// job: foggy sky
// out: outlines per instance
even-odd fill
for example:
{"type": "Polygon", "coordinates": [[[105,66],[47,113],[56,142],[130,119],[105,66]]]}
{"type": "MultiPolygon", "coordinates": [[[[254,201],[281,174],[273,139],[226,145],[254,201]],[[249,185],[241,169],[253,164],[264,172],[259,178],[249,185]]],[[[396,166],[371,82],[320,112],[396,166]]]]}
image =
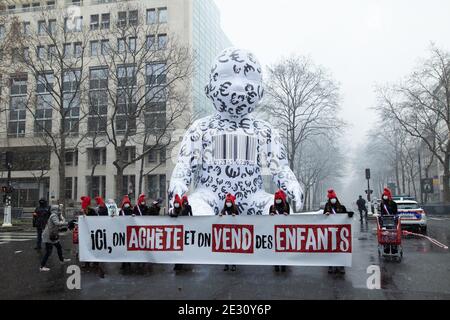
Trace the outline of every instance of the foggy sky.
{"type": "MultiPolygon", "coordinates": [[[[310,56],[314,62],[327,68],[341,85],[341,116],[349,123],[344,140],[340,141],[350,156],[356,145],[368,142],[365,135],[375,121],[375,114],[369,108],[375,106],[374,85],[397,81],[412,71],[421,58],[425,58],[432,42],[446,50],[450,50],[450,1],[446,0],[276,0],[215,0],[221,12],[223,29],[235,46],[246,48],[253,51],[263,65],[274,63],[281,57],[296,53],[310,56]]],[[[353,186],[350,179],[347,179],[348,190],[342,190],[350,202],[360,190],[360,186],[353,186]]]]}

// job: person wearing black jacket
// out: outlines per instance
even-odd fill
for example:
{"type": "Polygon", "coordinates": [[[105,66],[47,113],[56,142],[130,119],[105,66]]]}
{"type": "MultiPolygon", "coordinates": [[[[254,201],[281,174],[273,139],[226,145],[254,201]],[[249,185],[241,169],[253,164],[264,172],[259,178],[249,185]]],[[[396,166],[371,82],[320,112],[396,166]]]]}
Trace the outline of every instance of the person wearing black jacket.
{"type": "Polygon", "coordinates": [[[108,216],[108,210],[104,201],[102,197],[101,196],[97,196],[95,199],[97,204],[97,212],[98,216],[108,216]]]}
{"type": "Polygon", "coordinates": [[[149,215],[149,208],[146,204],[146,199],[145,194],[141,194],[138,198],[136,206],[134,208],[134,215],[139,216],[145,216],[149,215]]]}
{"type": "Polygon", "coordinates": [[[162,203],[162,199],[158,199],[158,200],[153,201],[152,205],[148,210],[148,215],[153,216],[159,216],[160,214],[160,208],[161,210],[160,204],[162,203]]]}
{"type": "Polygon", "coordinates": [[[42,246],[42,234],[45,227],[50,216],[50,208],[47,203],[48,202],[44,199],[40,199],[39,201],[39,205],[35,210],[33,214],[33,226],[36,228],[37,232],[37,241],[35,249],[37,250],[41,250],[42,246]]]}
{"type": "MultiPolygon", "coordinates": [[[[287,201],[286,200],[286,195],[283,190],[280,189],[275,193],[274,198],[274,204],[270,206],[269,213],[271,215],[289,215],[290,213],[290,207],[287,201]]],[[[273,267],[277,273],[281,268],[281,272],[285,272],[286,270],[286,266],[281,266],[277,265],[273,267]]]]}
{"type": "MultiPolygon", "coordinates": [[[[350,217],[354,214],[347,212],[347,211],[346,207],[340,203],[334,190],[330,189],[327,194],[328,200],[325,206],[324,210],[324,214],[328,215],[333,214],[340,214],[347,213],[350,217]]],[[[328,271],[328,273],[338,273],[345,274],[345,268],[343,267],[337,267],[329,266],[328,271]]]]}
{"type": "MultiPolygon", "coordinates": [[[[231,194],[227,194],[225,201],[224,207],[219,214],[220,217],[224,215],[230,215],[234,216],[239,215],[239,211],[235,203],[236,198],[235,196],[231,194]]],[[[228,271],[230,269],[229,265],[225,265],[224,270],[224,271],[228,271]]],[[[231,271],[236,271],[236,265],[232,265],[231,267],[231,271]]]]}
{"type": "Polygon", "coordinates": [[[385,188],[383,192],[383,193],[380,206],[380,210],[381,216],[388,215],[398,216],[398,210],[396,202],[392,200],[392,195],[391,191],[387,188],[385,188]]]}
{"type": "Polygon", "coordinates": [[[125,195],[122,200],[120,214],[118,215],[125,216],[132,216],[134,215],[133,206],[132,208],[131,202],[128,195],[125,195]]]}
{"type": "MultiPolygon", "coordinates": [[[[169,214],[170,217],[176,218],[180,216],[183,216],[183,203],[179,195],[177,194],[175,197],[173,205],[173,208],[170,209],[169,214]]],[[[180,271],[183,269],[183,265],[181,264],[175,264],[173,271],[180,271]]]]}
{"type": "Polygon", "coordinates": [[[87,216],[96,216],[98,215],[96,211],[92,208],[91,203],[91,198],[88,196],[83,196],[79,199],[81,199],[82,213],[87,216]]]}
{"type": "Polygon", "coordinates": [[[182,198],[182,216],[193,216],[192,209],[192,208],[189,204],[188,198],[185,194],[182,198]]]}
{"type": "Polygon", "coordinates": [[[363,211],[365,214],[365,218],[367,222],[368,212],[368,211],[366,207],[366,202],[362,197],[360,194],[359,198],[356,203],[358,208],[358,210],[360,214],[360,220],[362,223],[363,219],[363,211]]]}

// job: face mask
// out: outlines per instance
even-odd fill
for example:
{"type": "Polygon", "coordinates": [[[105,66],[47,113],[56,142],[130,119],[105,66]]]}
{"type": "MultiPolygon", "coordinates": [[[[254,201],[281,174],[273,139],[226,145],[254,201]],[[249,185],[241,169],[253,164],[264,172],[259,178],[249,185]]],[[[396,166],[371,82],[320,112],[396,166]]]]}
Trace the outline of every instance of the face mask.
{"type": "Polygon", "coordinates": [[[187,206],[189,204],[186,202],[182,205],[187,206]]]}
{"type": "Polygon", "coordinates": [[[226,205],[229,209],[230,208],[232,207],[232,203],[231,202],[227,202],[226,205]]]}
{"type": "Polygon", "coordinates": [[[124,206],[125,208],[129,208],[131,206],[129,204],[125,204],[124,206]]]}
{"type": "Polygon", "coordinates": [[[332,199],[330,200],[331,204],[336,204],[337,202],[337,200],[336,199],[332,199]]]}
{"type": "Polygon", "coordinates": [[[383,196],[384,201],[385,200],[388,200],[388,197],[387,196],[383,196]]]}
{"type": "Polygon", "coordinates": [[[146,203],[144,200],[142,203],[141,201],[141,205],[145,205],[146,203]]]}
{"type": "Polygon", "coordinates": [[[281,204],[282,202],[282,200],[281,199],[277,199],[275,202],[277,203],[275,204],[281,204]]]}
{"type": "Polygon", "coordinates": [[[180,207],[179,203],[175,203],[174,206],[175,208],[179,208],[180,207]]]}

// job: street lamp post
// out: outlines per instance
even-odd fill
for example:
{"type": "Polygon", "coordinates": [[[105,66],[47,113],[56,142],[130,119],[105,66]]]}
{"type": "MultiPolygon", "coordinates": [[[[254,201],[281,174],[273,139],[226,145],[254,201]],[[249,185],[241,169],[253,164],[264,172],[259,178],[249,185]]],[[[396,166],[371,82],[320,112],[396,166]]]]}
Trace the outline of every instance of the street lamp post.
{"type": "Polygon", "coordinates": [[[10,152],[6,152],[6,165],[8,172],[7,184],[5,200],[4,215],[4,220],[2,226],[3,227],[12,227],[12,221],[11,196],[12,189],[11,184],[11,168],[12,170],[11,156],[10,152]]]}

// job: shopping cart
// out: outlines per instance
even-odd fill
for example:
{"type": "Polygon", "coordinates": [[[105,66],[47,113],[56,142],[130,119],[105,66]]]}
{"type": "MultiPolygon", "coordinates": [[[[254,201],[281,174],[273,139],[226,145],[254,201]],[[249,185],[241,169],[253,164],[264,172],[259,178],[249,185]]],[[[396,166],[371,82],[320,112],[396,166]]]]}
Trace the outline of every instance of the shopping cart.
{"type": "Polygon", "coordinates": [[[401,242],[402,238],[402,233],[400,221],[401,220],[391,215],[386,215],[378,217],[377,222],[378,253],[380,257],[394,260],[395,258],[399,263],[402,259],[403,255],[403,250],[401,242]]]}

